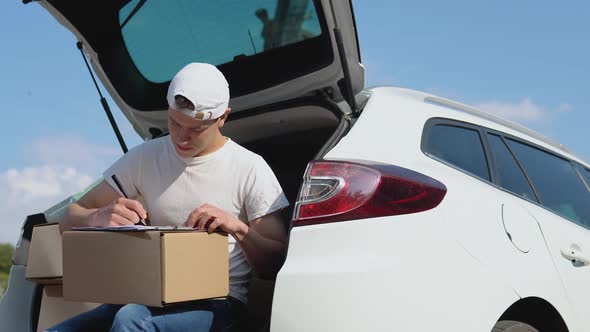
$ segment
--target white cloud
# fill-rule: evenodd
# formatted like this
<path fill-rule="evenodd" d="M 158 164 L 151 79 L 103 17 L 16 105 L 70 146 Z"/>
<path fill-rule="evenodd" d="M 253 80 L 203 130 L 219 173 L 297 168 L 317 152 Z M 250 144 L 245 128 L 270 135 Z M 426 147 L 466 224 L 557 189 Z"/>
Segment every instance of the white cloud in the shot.
<path fill-rule="evenodd" d="M 88 142 L 76 136 L 62 136 L 48 137 L 35 139 L 25 146 L 24 151 L 31 166 L 5 169 L 0 169 L 0 227 L 0 243 L 7 242 L 15 244 L 18 240 L 21 226 L 27 215 L 42 212 L 74 194 L 84 189 L 100 176 L 101 172 L 122 154 L 116 146 L 108 146 Z"/>
<path fill-rule="evenodd" d="M 483 111 L 500 117 L 508 120 L 528 124 L 546 121 L 557 113 L 571 112 L 573 110 L 573 106 L 569 104 L 562 104 L 554 108 L 543 107 L 533 102 L 531 98 L 524 98 L 522 101 L 515 103 L 496 101 L 478 103 L 473 106 Z"/>
<path fill-rule="evenodd" d="M 0 173 L 0 194 L 0 209 L 2 217 L 0 224 L 1 229 L 0 236 L 0 243 L 4 242 L 17 243 L 20 228 L 27 215 L 42 212 L 66 198 L 82 190 L 92 183 L 93 179 L 90 175 L 79 171 L 73 168 L 45 166 L 39 167 L 28 167 L 20 170 L 10 169 Z"/>
<path fill-rule="evenodd" d="M 47 165 L 67 167 L 72 167 L 76 169 L 83 169 L 90 170 L 94 173 L 99 173 L 118 158 L 122 153 L 121 149 L 114 145 L 112 146 L 101 145 L 88 142 L 80 137 L 72 135 L 57 136 L 38 138 L 33 140 L 25 146 L 24 152 L 28 159 L 36 163 Z"/>
<path fill-rule="evenodd" d="M 53 197 L 63 194 L 74 193 L 91 184 L 92 179 L 89 175 L 80 173 L 76 169 L 69 167 L 65 168 L 48 166 L 40 167 L 28 167 L 21 170 L 10 169 L 0 174 L 0 182 L 5 191 L 4 193 L 0 193 L 0 195 L 7 195 L 22 200 L 30 200 L 38 198 Z"/>

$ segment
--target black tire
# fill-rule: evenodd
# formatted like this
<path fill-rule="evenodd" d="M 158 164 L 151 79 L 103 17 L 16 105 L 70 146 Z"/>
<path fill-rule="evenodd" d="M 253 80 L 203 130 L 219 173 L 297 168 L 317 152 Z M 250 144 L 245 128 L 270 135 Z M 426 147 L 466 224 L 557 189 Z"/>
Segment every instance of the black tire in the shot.
<path fill-rule="evenodd" d="M 516 321 L 504 320 L 506 321 L 498 321 L 494 326 L 491 332 L 539 332 L 537 329 L 525 323 L 520 322 Z"/>

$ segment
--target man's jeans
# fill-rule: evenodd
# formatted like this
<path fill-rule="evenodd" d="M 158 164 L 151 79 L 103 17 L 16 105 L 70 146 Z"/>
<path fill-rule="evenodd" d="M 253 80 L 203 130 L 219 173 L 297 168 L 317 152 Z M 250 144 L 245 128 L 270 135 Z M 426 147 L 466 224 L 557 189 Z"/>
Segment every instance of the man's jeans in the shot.
<path fill-rule="evenodd" d="M 232 298 L 226 299 L 194 301 L 194 302 L 172 305 L 161 308 L 148 307 L 136 304 L 118 305 L 104 304 L 92 310 L 69 319 L 45 331 L 47 332 L 134 332 L 138 331 L 149 332 L 164 331 L 168 332 L 185 331 L 231 331 L 241 318 L 245 307 L 240 301 Z"/>

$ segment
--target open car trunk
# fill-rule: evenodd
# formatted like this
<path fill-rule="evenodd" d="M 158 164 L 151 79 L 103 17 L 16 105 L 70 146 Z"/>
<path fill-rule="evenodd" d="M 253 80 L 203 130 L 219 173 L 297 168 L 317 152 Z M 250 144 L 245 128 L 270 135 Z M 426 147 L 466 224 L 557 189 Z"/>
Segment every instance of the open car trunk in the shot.
<path fill-rule="evenodd" d="M 320 99 L 303 99 L 269 106 L 248 112 L 248 116 L 231 116 L 222 131 L 226 135 L 246 148 L 262 156 L 274 171 L 292 207 L 295 201 L 307 163 L 312 159 L 321 157 L 327 148 L 341 137 L 348 125 L 337 105 Z M 285 214 L 286 219 L 290 221 L 291 215 Z"/>

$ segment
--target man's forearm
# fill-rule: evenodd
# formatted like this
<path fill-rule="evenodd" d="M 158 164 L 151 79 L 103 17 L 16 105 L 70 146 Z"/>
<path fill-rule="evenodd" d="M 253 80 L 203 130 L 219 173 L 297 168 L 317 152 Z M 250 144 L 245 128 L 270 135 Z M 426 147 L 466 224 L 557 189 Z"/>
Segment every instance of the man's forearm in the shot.
<path fill-rule="evenodd" d="M 73 203 L 65 210 L 64 218 L 60 224 L 60 231 L 63 232 L 69 230 L 73 227 L 92 226 L 92 222 L 94 214 L 97 209 L 88 209 L 83 207 L 77 203 Z"/>
<path fill-rule="evenodd" d="M 273 275 L 278 272 L 284 259 L 286 244 L 280 241 L 266 238 L 253 229 L 244 224 L 244 230 L 235 234 L 236 239 L 242 250 L 247 260 L 256 272 L 265 275 Z"/>

